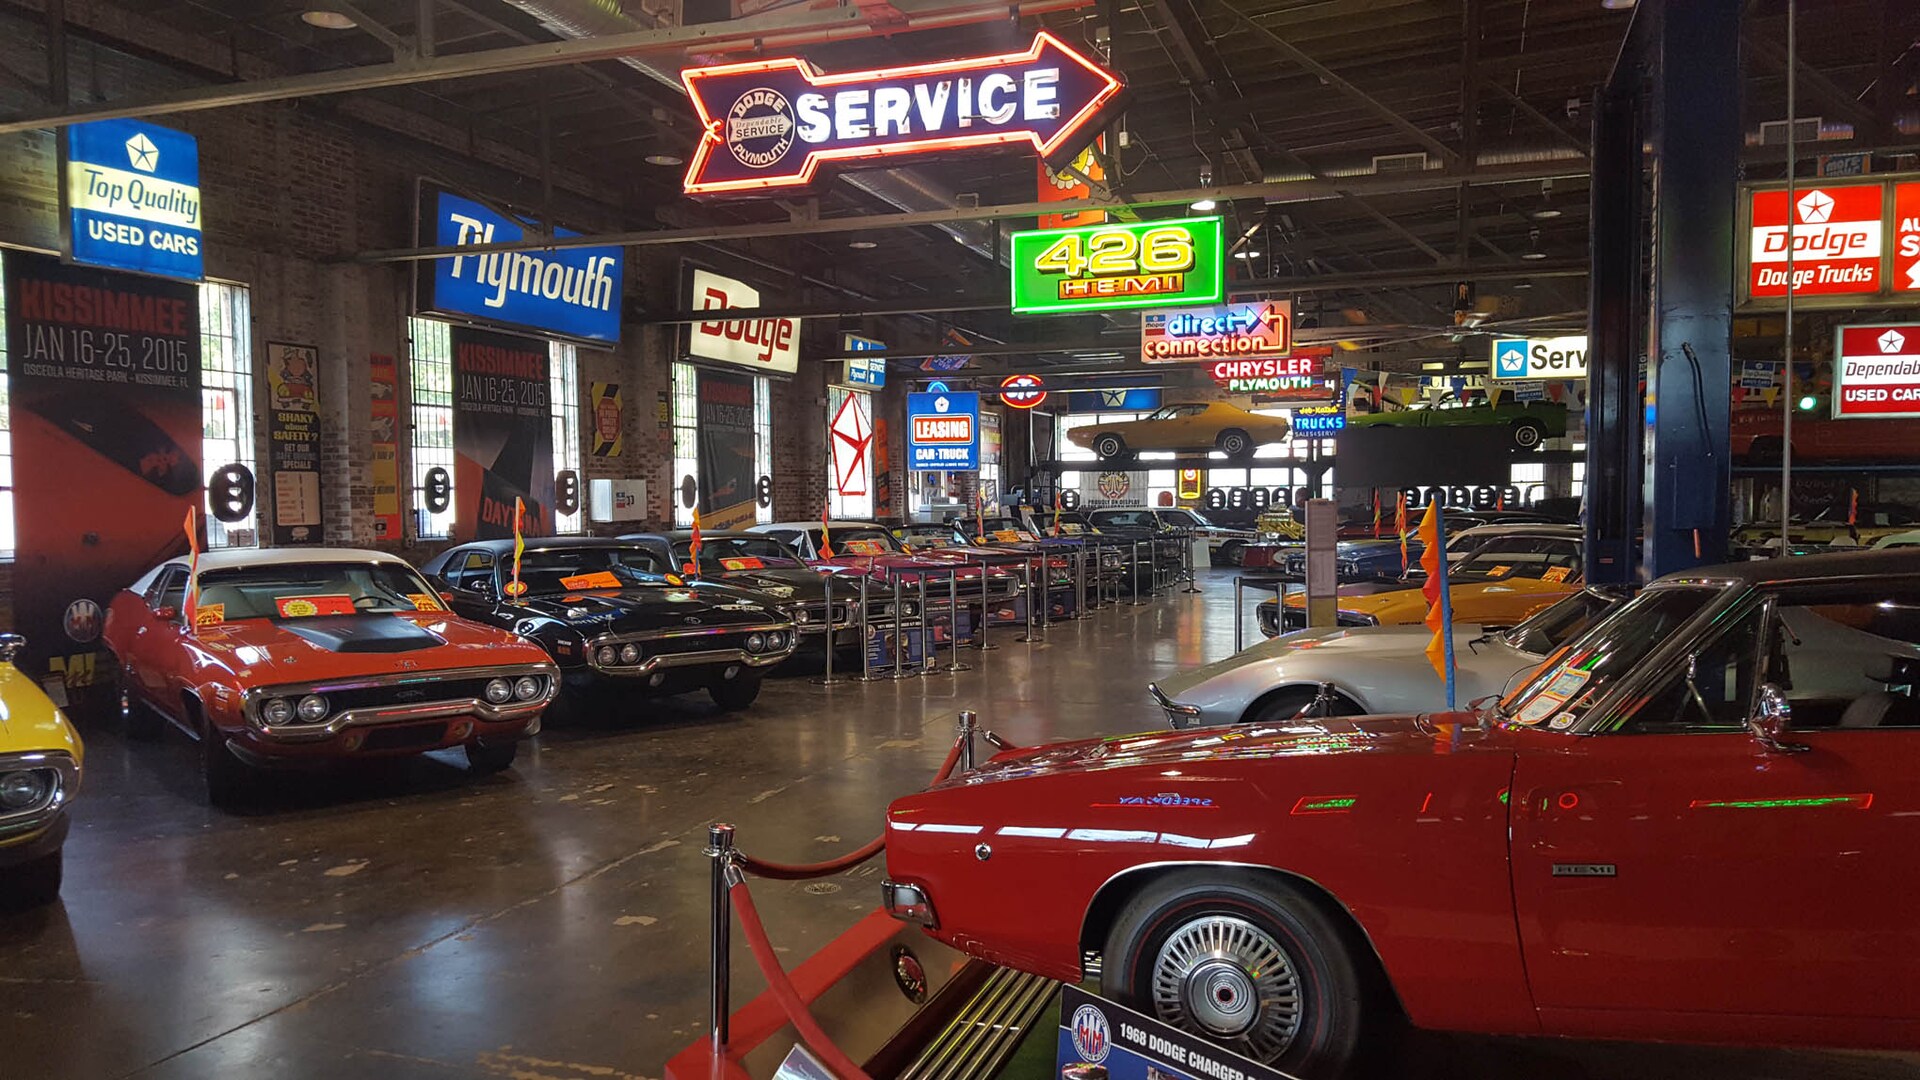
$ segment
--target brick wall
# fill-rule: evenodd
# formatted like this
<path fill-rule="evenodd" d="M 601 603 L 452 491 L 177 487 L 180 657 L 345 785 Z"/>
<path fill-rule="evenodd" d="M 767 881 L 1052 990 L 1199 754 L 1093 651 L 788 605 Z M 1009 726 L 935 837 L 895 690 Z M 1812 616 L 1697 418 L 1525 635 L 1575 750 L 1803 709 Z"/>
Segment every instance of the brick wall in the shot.
<path fill-rule="evenodd" d="M 200 143 L 206 268 L 209 276 L 250 288 L 257 402 L 266 397 L 264 351 L 269 340 L 309 344 L 319 348 L 324 505 L 330 542 L 375 547 L 370 476 L 369 355 L 389 354 L 400 361 L 402 418 L 400 475 L 402 518 L 411 533 L 406 321 L 413 293 L 409 265 L 352 262 L 355 252 L 410 246 L 416 180 L 423 175 L 454 182 L 502 201 L 537 201 L 532 162 L 513 151 L 363 95 L 220 109 L 156 119 L 194 134 Z M 667 525 L 673 492 L 671 432 L 656 419 L 659 395 L 667 391 L 682 328 L 635 325 L 630 318 L 619 348 L 579 350 L 584 479 L 644 477 L 649 495 L 644 517 L 593 528 L 606 533 Z M 71 61 L 73 101 L 105 100 L 197 85 L 205 71 L 255 77 L 272 74 L 221 46 L 160 32 L 124 10 L 69 0 L 69 20 L 100 33 L 136 35 L 147 55 L 137 59 L 76 35 Z M 825 365 L 804 360 L 796 378 L 777 381 L 771 396 L 775 515 L 816 517 L 826 488 Z M 0 138 L 0 244 L 52 249 L 58 242 L 54 138 L 38 132 Z M 0 11 L 0 62 L 29 84 L 0 80 L 0 113 L 45 107 L 29 88 L 46 63 L 38 19 Z M 555 172 L 554 216 L 569 227 L 584 231 L 630 229 L 642 210 L 619 206 L 619 195 L 562 168 Z M 670 310 L 679 295 L 680 253 L 650 248 L 628 252 L 626 310 Z M 589 455 L 592 421 L 586 399 L 593 382 L 619 383 L 625 404 L 622 456 L 598 459 Z M 0 564 L 0 626 L 11 617 L 11 565 Z M 254 410 L 256 456 L 264 468 L 267 449 L 265 411 Z M 383 544 L 422 560 L 439 545 Z M 808 348 L 829 328 L 809 328 Z M 178 65 L 147 58 L 156 53 L 178 58 Z"/>

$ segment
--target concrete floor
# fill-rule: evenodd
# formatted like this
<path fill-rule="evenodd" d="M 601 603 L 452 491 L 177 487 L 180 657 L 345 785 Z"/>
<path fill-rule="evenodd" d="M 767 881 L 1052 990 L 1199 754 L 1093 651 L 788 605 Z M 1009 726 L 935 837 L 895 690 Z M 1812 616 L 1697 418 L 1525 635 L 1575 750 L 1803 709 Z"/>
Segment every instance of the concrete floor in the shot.
<path fill-rule="evenodd" d="M 821 858 L 871 838 L 888 799 L 925 783 L 948 748 L 955 712 L 966 707 L 1019 743 L 1155 727 L 1160 717 L 1142 690 L 1148 679 L 1231 651 L 1231 590 L 1224 572 L 1209 573 L 1204 591 L 1053 627 L 1048 645 L 1026 646 L 1002 631 L 978 670 L 955 676 L 821 688 L 800 677 L 774 681 L 747 715 L 718 715 L 699 696 L 653 705 L 627 721 L 549 730 L 509 773 L 475 781 L 451 758 L 430 757 L 348 774 L 285 777 L 253 813 L 210 812 L 197 798 L 193 748 L 182 738 L 129 746 L 115 730 L 90 730 L 86 788 L 76 805 L 63 906 L 0 918 L 0 1077 L 48 1078 L 259 1076 L 407 1080 L 470 1076 L 549 1080 L 659 1077 L 663 1062 L 704 1030 L 706 861 L 698 854 L 710 819 L 735 821 L 743 848 L 782 861 Z M 1920 1059 L 1427 1036 L 1407 1072 L 1430 1078 L 1583 1077 L 1920 1077 Z M 823 883 L 755 885 L 763 916 L 791 962 L 807 956 L 875 904 L 877 865 Z M 736 958 L 736 1002 L 761 989 L 743 948 Z"/>

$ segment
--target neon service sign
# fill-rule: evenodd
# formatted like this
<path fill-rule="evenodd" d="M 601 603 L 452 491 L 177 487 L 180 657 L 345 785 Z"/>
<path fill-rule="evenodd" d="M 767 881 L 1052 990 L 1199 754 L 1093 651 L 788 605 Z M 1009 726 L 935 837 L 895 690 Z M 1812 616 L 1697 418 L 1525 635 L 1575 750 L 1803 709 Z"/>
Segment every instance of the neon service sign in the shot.
<path fill-rule="evenodd" d="M 1224 292 L 1222 223 L 1218 217 L 1104 224 L 1063 230 L 1034 230 L 1010 234 L 1012 311 L 1017 314 L 1043 314 L 1187 304 L 1217 304 Z"/>
<path fill-rule="evenodd" d="M 1095 120 L 1122 89 L 1121 80 L 1044 30 L 1024 52 L 894 68 L 826 75 L 801 58 L 782 58 L 684 70 L 681 77 L 705 132 L 688 167 L 683 186 L 687 194 L 717 194 L 800 187 L 810 183 L 823 164 L 877 163 L 894 156 L 1005 144 L 1028 144 L 1047 159 L 1091 142 Z"/>

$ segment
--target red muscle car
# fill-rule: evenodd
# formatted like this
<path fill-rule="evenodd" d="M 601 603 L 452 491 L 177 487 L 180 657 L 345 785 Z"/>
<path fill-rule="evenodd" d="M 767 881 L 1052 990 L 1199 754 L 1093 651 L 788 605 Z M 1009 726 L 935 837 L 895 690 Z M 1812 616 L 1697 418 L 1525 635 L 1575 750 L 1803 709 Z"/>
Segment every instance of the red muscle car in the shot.
<path fill-rule="evenodd" d="M 457 618 L 413 567 L 389 553 L 347 549 L 210 552 L 200 556 L 192 622 L 184 614 L 190 565 L 184 557 L 162 563 L 113 598 L 109 606 L 103 641 L 115 658 L 121 705 L 131 734 L 156 737 L 169 721 L 199 741 L 207 795 L 214 804 L 233 801 L 250 791 L 258 767 L 463 747 L 474 772 L 499 771 L 513 763 L 519 740 L 538 733 L 541 713 L 557 689 L 557 671 L 540 648 L 507 632 Z"/>
<path fill-rule="evenodd" d="M 1552 655 L 1507 697 L 1477 710 L 1406 716 L 1296 718 L 1226 729 L 1155 733 L 1008 751 L 932 790 L 897 800 L 888 814 L 886 908 L 974 956 L 1062 981 L 1081 981 L 1094 954 L 1105 995 L 1301 1077 L 1333 1077 L 1395 1022 L 1485 1033 L 1907 1049 L 1920 1046 L 1920 938 L 1913 921 L 1920 808 L 1920 554 L 1893 551 L 1761 561 L 1692 570 L 1657 582 Z"/>

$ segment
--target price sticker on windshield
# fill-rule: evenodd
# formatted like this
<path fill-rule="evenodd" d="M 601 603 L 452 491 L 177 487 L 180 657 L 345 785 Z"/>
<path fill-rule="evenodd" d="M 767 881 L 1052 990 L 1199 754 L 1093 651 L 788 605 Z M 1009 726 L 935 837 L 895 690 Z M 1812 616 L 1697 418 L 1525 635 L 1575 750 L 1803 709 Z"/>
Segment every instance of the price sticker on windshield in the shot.
<path fill-rule="evenodd" d="M 871 556 L 883 555 L 888 554 L 888 550 L 882 541 L 872 540 L 850 540 L 842 543 L 842 550 L 852 554 Z"/>
<path fill-rule="evenodd" d="M 323 616 L 354 615 L 355 609 L 352 597 L 344 594 L 323 595 L 280 598 L 276 600 L 276 609 L 282 618 L 297 618 Z"/>
<path fill-rule="evenodd" d="M 623 586 L 619 578 L 609 571 L 596 571 L 578 575 L 567 576 L 560 579 L 559 585 L 563 590 L 572 591 L 604 589 L 618 589 Z"/>
<path fill-rule="evenodd" d="M 734 557 L 732 558 L 722 558 L 720 561 L 723 568 L 730 571 L 754 570 L 763 569 L 765 564 L 759 557 Z"/>
<path fill-rule="evenodd" d="M 412 603 L 416 611 L 425 612 L 441 612 L 445 610 L 438 598 L 431 594 L 421 593 L 407 594 L 408 600 Z"/>
<path fill-rule="evenodd" d="M 193 620 L 195 628 L 206 628 L 219 625 L 224 622 L 224 604 L 206 604 L 195 607 Z"/>
<path fill-rule="evenodd" d="M 1489 577 L 1502 577 L 1508 575 L 1513 569 L 1510 564 L 1499 564 L 1491 568 L 1488 572 Z"/>
<path fill-rule="evenodd" d="M 1551 583 L 1564 583 L 1568 578 L 1571 572 L 1571 568 L 1562 566 L 1549 568 L 1542 574 L 1541 581 Z"/>
<path fill-rule="evenodd" d="M 993 536 L 996 542 L 1005 543 L 1019 542 L 1024 539 L 1019 529 L 1001 529 L 994 531 Z"/>

